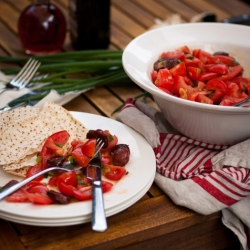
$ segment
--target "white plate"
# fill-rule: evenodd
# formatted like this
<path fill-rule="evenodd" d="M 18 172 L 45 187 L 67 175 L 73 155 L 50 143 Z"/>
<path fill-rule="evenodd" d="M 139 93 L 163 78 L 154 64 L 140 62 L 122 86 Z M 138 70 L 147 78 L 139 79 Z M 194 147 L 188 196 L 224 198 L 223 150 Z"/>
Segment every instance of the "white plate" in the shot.
<path fill-rule="evenodd" d="M 154 153 L 151 147 L 143 137 L 128 126 L 114 120 L 91 114 L 76 112 L 72 112 L 73 116 L 84 124 L 89 129 L 108 129 L 112 134 L 116 134 L 119 139 L 119 143 L 124 143 L 129 145 L 131 152 L 130 162 L 126 166 L 126 168 L 129 173 L 125 177 L 115 184 L 112 190 L 104 195 L 105 210 L 108 217 L 125 209 L 133 204 L 141 198 L 148 190 L 152 184 L 154 177 L 156 168 L 155 157 Z M 91 217 L 91 201 L 79 202 L 73 203 L 66 205 L 36 205 L 29 203 L 9 203 L 4 200 L 0 202 L 0 218 L 24 224 L 46 226 L 72 225 L 90 221 Z M 3 185 L 15 177 L 5 173 L 0 168 L 0 185 Z"/>

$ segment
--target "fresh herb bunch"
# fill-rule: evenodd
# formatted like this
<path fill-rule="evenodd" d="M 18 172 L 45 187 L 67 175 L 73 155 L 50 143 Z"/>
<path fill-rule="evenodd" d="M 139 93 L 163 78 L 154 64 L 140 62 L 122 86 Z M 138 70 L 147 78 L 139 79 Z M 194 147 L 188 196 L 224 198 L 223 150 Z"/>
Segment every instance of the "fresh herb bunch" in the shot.
<path fill-rule="evenodd" d="M 50 55 L 38 56 L 32 56 L 37 60 L 42 63 L 38 70 L 40 76 L 45 76 L 40 78 L 36 75 L 28 86 L 34 86 L 38 83 L 45 83 L 36 88 L 41 94 L 33 97 L 19 99 L 17 104 L 20 102 L 39 100 L 48 94 L 51 89 L 56 90 L 59 94 L 63 94 L 74 91 L 80 91 L 91 88 L 100 86 L 109 85 L 116 83 L 122 83 L 126 84 L 132 82 L 123 69 L 122 64 L 122 55 L 123 51 L 119 50 L 91 50 L 87 51 L 82 51 L 64 52 Z M 8 56 L 0 56 L 0 62 L 16 63 L 20 63 L 24 64 L 29 58 L 25 58 Z M 14 68 L 9 68 L 1 69 L 1 71 L 8 75 L 17 73 L 21 70 L 19 66 Z"/>

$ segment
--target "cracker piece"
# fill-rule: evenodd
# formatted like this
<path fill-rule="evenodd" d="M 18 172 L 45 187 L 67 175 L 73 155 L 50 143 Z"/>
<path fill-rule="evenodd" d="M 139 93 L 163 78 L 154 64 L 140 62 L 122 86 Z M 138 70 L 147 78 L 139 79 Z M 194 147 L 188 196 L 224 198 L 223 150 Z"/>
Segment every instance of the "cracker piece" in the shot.
<path fill-rule="evenodd" d="M 36 164 L 37 155 L 36 153 L 34 154 L 29 155 L 22 159 L 16 162 L 11 163 L 9 164 L 3 165 L 3 169 L 4 171 L 11 170 L 20 169 L 24 167 L 28 167 L 33 166 Z"/>
<path fill-rule="evenodd" d="M 23 167 L 23 168 L 11 170 L 6 170 L 6 174 L 7 173 L 21 177 L 25 178 L 26 176 L 27 170 L 28 172 L 29 167 Z"/>
<path fill-rule="evenodd" d="M 87 130 L 82 123 L 77 120 L 65 109 L 59 105 L 55 103 L 47 101 L 45 104 L 43 109 L 39 115 L 28 115 L 23 119 L 14 119 L 10 125 L 0 127 L 0 165 L 6 165 L 20 161 L 31 154 L 38 153 L 41 149 L 44 142 L 50 135 L 56 132 L 63 130 L 67 130 L 70 135 L 70 139 L 68 145 L 73 139 L 81 140 L 85 140 L 86 136 Z"/>
<path fill-rule="evenodd" d="M 0 127 L 9 126 L 14 122 L 22 121 L 23 120 L 29 117 L 37 117 L 39 113 L 39 108 L 31 108 L 21 107 L 9 111 L 0 113 Z"/>

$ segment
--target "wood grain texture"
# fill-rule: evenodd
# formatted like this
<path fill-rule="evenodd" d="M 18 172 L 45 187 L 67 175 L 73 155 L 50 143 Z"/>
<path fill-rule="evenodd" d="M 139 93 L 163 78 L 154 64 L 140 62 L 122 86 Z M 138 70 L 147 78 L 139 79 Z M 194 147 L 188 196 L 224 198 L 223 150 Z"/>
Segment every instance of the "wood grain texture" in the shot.
<path fill-rule="evenodd" d="M 47 227 L 42 230 L 20 236 L 23 243 L 27 249 L 34 249 L 38 250 L 42 249 L 51 250 L 67 249 L 71 250 L 86 249 L 96 249 L 97 245 L 100 250 L 113 249 L 134 244 L 159 237 L 172 232 L 176 232 L 180 230 L 189 228 L 195 225 L 219 218 L 219 213 L 208 216 L 203 216 L 182 207 L 175 206 L 166 196 L 162 195 L 154 198 L 154 202 L 151 202 L 151 199 L 144 200 L 135 204 L 124 211 L 108 218 L 108 230 L 101 234 L 91 231 L 89 223 L 70 227 L 59 227 L 49 228 Z M 165 202 L 165 206 L 160 205 Z"/>
<path fill-rule="evenodd" d="M 23 250 L 25 249 L 19 238 L 16 234 L 14 230 L 13 230 L 8 222 L 4 220 L 0 219 L 0 249 L 5 250 Z"/>

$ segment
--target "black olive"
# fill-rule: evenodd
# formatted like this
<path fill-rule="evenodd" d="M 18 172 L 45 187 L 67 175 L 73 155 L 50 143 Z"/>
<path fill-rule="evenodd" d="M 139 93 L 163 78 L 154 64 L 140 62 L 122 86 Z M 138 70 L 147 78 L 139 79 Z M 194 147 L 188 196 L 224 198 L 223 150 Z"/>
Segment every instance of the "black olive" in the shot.
<path fill-rule="evenodd" d="M 49 190 L 47 193 L 50 198 L 56 203 L 64 204 L 68 204 L 70 201 L 70 197 L 63 195 L 63 194 L 53 190 Z"/>
<path fill-rule="evenodd" d="M 108 143 L 109 141 L 107 136 L 103 130 L 99 129 L 95 130 L 89 130 L 87 134 L 87 139 L 94 139 L 92 138 L 98 139 L 98 138 L 102 140 L 104 143 L 103 149 L 104 147 L 104 149 L 108 147 Z"/>
<path fill-rule="evenodd" d="M 52 167 L 53 166 L 62 166 L 64 162 L 66 159 L 66 157 L 64 156 L 54 156 L 47 159 L 47 164 Z"/>
<path fill-rule="evenodd" d="M 222 51 L 218 51 L 213 54 L 214 56 L 219 55 L 228 56 L 230 55 L 226 52 Z"/>
<path fill-rule="evenodd" d="M 18 183 L 18 181 L 16 180 L 10 180 L 9 182 L 5 184 L 2 188 L 3 189 L 1 190 L 6 189 Z"/>
<path fill-rule="evenodd" d="M 180 61 L 178 59 L 174 58 L 161 58 L 157 60 L 154 64 L 154 70 L 159 71 L 161 69 L 165 68 L 170 69 L 174 67 L 179 64 Z"/>
<path fill-rule="evenodd" d="M 128 145 L 124 144 L 118 144 L 112 148 L 110 153 L 113 160 L 113 164 L 117 166 L 124 166 L 128 163 L 130 155 L 130 150 Z"/>

